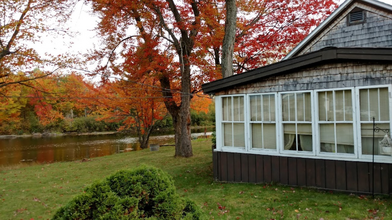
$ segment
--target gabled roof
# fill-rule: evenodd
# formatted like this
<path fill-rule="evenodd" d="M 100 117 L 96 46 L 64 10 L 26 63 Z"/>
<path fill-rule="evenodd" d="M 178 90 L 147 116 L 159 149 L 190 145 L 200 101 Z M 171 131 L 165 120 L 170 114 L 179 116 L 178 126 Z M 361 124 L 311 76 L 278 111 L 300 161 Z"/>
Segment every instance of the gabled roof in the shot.
<path fill-rule="evenodd" d="M 254 82 L 259 81 L 267 77 L 274 75 L 278 75 L 288 73 L 299 69 L 332 62 L 355 61 L 385 61 L 392 62 L 392 48 L 326 48 L 321 50 L 288 59 L 243 73 L 218 80 L 201 85 L 204 93 L 211 94 L 227 89 L 231 87 Z"/>
<path fill-rule="evenodd" d="M 375 0 L 346 0 L 325 20 L 314 30 L 302 41 L 290 52 L 288 54 L 283 60 L 286 60 L 298 55 L 302 50 L 318 36 L 338 18 L 349 8 L 356 2 L 366 4 L 372 7 L 379 9 L 388 11 L 392 13 L 392 6 L 388 4 Z"/>

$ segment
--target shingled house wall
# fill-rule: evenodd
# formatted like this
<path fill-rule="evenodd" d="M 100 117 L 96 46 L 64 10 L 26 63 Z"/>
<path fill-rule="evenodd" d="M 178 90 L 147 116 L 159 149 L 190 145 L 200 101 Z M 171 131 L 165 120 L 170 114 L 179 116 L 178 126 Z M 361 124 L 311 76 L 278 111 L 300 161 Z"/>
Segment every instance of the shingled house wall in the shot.
<path fill-rule="evenodd" d="M 319 50 L 326 47 L 384 47 L 392 47 L 392 15 L 382 10 L 367 6 L 366 4 L 355 3 L 343 14 L 337 19 L 320 35 L 308 44 L 299 54 L 300 55 Z M 347 21 L 347 16 L 354 8 L 360 8 L 366 10 L 366 22 L 354 25 L 349 25 Z"/>
<path fill-rule="evenodd" d="M 216 93 L 217 96 L 222 95 L 258 93 L 289 91 L 298 91 L 307 90 L 326 89 L 341 88 L 359 86 L 384 85 L 392 84 L 392 64 L 384 63 L 374 63 L 351 62 L 347 63 L 339 63 L 327 64 L 290 73 L 266 78 L 261 81 L 239 86 L 233 86 L 232 88 Z"/>

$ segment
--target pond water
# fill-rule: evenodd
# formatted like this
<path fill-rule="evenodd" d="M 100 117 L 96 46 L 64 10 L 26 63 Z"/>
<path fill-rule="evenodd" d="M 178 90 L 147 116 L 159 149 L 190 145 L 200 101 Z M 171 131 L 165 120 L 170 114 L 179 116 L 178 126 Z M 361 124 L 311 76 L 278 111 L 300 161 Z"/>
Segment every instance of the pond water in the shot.
<path fill-rule="evenodd" d="M 116 153 L 120 153 L 135 147 L 137 141 L 136 137 L 127 136 L 119 134 L 112 134 L 108 135 L 69 136 L 45 137 L 21 137 L 4 139 L 0 139 L 0 167 L 21 164 L 52 163 L 55 162 L 80 160 L 87 158 L 99 157 Z M 174 135 L 150 136 L 150 143 L 153 143 L 161 145 L 166 145 L 170 143 L 174 143 Z M 204 135 L 204 133 L 192 134 L 193 136 Z"/>

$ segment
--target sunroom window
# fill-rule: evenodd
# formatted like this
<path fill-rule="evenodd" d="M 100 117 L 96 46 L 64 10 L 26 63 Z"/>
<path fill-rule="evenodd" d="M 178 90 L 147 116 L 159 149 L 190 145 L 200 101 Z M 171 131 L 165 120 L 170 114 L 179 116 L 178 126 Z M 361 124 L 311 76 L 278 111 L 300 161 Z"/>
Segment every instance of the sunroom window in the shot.
<path fill-rule="evenodd" d="M 251 147 L 255 149 L 276 149 L 276 122 L 275 98 L 275 94 L 265 94 L 261 95 L 250 95 L 250 117 L 251 143 Z"/>
<path fill-rule="evenodd" d="M 223 139 L 224 143 L 223 143 L 225 147 L 245 147 L 245 131 L 244 120 L 245 116 L 244 107 L 244 96 L 233 96 L 231 97 L 222 97 L 222 117 Z"/>
<path fill-rule="evenodd" d="M 297 151 L 312 151 L 312 122 L 311 99 L 311 94 L 309 91 L 304 93 L 288 93 L 282 94 L 281 98 L 282 106 L 282 118 L 283 134 L 284 150 Z"/>
<path fill-rule="evenodd" d="M 337 91 L 326 91 L 318 92 L 319 121 L 318 122 L 319 126 L 320 152 L 341 153 L 345 153 L 354 154 L 354 143 L 353 120 L 352 90 L 339 90 Z"/>
<path fill-rule="evenodd" d="M 362 154 L 369 155 L 373 154 L 373 117 L 376 124 L 377 132 L 374 132 L 375 139 L 374 142 L 374 155 L 391 155 L 391 145 L 389 145 L 390 139 L 388 130 L 390 129 L 390 125 L 388 88 L 371 88 L 367 89 L 359 89 L 360 103 L 360 112 L 361 134 L 362 150 Z"/>

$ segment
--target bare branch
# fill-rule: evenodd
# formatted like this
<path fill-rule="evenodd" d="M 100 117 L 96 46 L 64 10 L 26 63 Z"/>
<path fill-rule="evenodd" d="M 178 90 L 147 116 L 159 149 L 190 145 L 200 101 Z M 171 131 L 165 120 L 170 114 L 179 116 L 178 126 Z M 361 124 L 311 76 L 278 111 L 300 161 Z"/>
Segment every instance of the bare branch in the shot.
<path fill-rule="evenodd" d="M 50 75 L 51 75 L 59 69 L 61 68 L 57 68 L 57 69 L 49 73 L 42 76 L 40 76 L 36 77 L 23 80 L 12 82 L 0 84 L 0 88 L 10 85 L 17 84 L 26 83 L 24 82 L 32 81 L 37 79 L 44 78 Z"/>
<path fill-rule="evenodd" d="M 105 66 L 106 67 L 107 67 L 113 56 L 115 51 L 120 45 L 121 44 L 125 41 L 135 37 L 141 37 L 138 35 L 134 35 L 127 37 L 121 40 L 110 53 L 108 60 Z"/>

